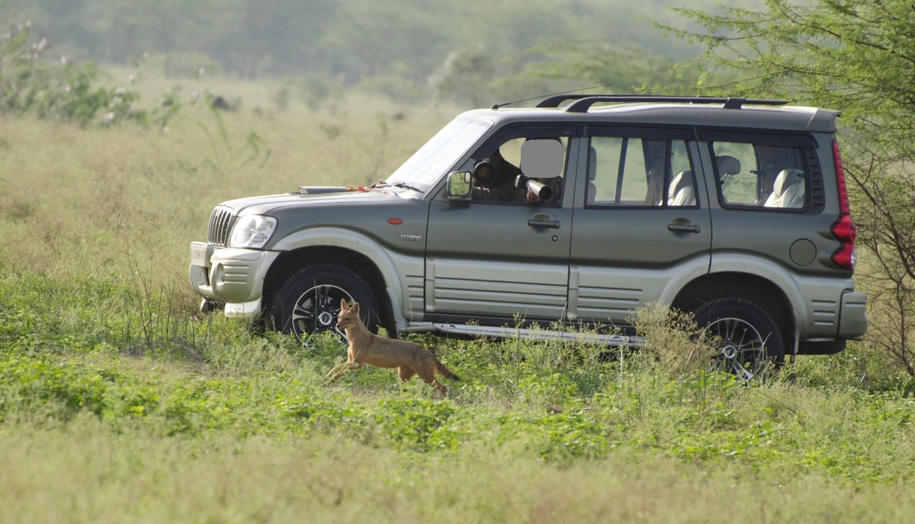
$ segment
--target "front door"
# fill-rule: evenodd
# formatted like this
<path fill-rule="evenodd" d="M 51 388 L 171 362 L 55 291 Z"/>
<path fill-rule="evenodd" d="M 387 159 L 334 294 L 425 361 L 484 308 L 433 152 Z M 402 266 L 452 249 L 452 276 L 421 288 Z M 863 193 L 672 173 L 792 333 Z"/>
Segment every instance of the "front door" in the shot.
<path fill-rule="evenodd" d="M 513 325 L 517 322 L 532 321 L 543 323 L 563 320 L 567 309 L 569 254 L 572 230 L 571 193 L 562 176 L 569 169 L 567 152 L 573 130 L 541 127 L 534 130 L 516 128 L 504 131 L 481 147 L 468 164 L 487 159 L 508 164 L 500 165 L 499 172 L 519 173 L 522 169 L 543 181 L 555 176 L 553 198 L 548 202 L 528 203 L 525 189 L 502 188 L 502 192 L 485 188 L 475 188 L 473 202 L 449 202 L 439 198 L 432 202 L 428 223 L 425 283 L 425 318 L 458 322 L 475 321 L 485 325 Z M 558 151 L 563 157 L 561 163 L 547 162 L 533 154 L 525 159 L 522 155 L 534 150 L 531 140 L 554 140 L 547 151 Z M 538 173 L 537 168 L 543 165 L 559 166 L 560 173 Z M 529 163 L 531 158 L 539 160 L 537 165 Z M 557 138 L 563 147 L 556 147 Z"/>
<path fill-rule="evenodd" d="M 571 213 L 569 209 L 496 203 L 472 203 L 465 205 L 436 201 L 431 205 L 428 229 L 425 286 L 426 315 L 454 315 L 487 323 L 504 323 L 517 317 L 521 320 L 555 321 L 563 319 L 566 307 L 568 279 L 568 258 L 571 236 Z"/>

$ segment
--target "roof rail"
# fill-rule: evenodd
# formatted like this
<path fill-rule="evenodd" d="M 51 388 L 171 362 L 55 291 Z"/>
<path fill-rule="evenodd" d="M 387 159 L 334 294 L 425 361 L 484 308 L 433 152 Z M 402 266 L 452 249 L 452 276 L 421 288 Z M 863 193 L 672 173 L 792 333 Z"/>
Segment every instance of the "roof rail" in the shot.
<path fill-rule="evenodd" d="M 585 98 L 596 96 L 614 96 L 612 95 L 577 94 L 560 94 L 558 95 L 553 95 L 546 98 L 537 104 L 536 107 L 541 108 L 557 108 L 562 103 L 568 100 L 578 100 Z"/>
<path fill-rule="evenodd" d="M 751 99 L 732 97 L 682 96 L 650 95 L 599 95 L 567 94 L 551 96 L 538 103 L 536 107 L 557 107 L 562 103 L 569 100 L 575 101 L 564 108 L 568 112 L 578 112 L 585 113 L 594 103 L 611 102 L 621 103 L 630 102 L 655 103 L 676 102 L 680 103 L 723 104 L 725 109 L 740 109 L 744 104 L 759 105 L 785 105 L 789 101 L 779 100 Z"/>

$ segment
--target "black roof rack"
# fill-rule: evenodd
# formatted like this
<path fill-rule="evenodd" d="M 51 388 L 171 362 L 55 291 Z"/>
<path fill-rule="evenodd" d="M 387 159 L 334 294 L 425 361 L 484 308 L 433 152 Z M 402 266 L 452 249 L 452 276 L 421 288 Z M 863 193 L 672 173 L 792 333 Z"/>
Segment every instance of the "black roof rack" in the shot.
<path fill-rule="evenodd" d="M 541 108 L 557 108 L 562 103 L 568 100 L 579 100 L 585 98 L 597 96 L 613 96 L 611 95 L 578 94 L 560 94 L 558 95 L 553 95 L 546 98 L 537 104 L 536 107 Z"/>
<path fill-rule="evenodd" d="M 779 100 L 753 99 L 730 97 L 682 96 L 650 95 L 605 95 L 583 94 L 564 94 L 551 96 L 538 103 L 536 107 L 543 108 L 558 108 L 561 103 L 571 100 L 575 101 L 564 108 L 568 112 L 586 112 L 594 103 L 610 102 L 623 103 L 628 102 L 653 103 L 675 102 L 679 103 L 724 104 L 725 109 L 740 109 L 744 104 L 761 105 L 785 105 L 789 101 Z"/>

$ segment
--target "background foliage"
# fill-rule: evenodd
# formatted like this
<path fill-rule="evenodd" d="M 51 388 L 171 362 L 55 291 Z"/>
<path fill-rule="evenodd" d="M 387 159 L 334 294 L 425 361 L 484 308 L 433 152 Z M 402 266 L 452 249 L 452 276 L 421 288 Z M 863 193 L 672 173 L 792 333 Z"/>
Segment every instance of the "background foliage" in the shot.
<path fill-rule="evenodd" d="M 6 9 L 15 19 L 32 21 L 56 46 L 56 54 L 75 60 L 124 65 L 145 64 L 160 68 L 170 77 L 183 78 L 219 73 L 241 78 L 285 77 L 309 82 L 361 87 L 407 101 L 427 101 L 436 96 L 476 105 L 474 96 L 495 97 L 502 101 L 540 89 L 583 88 L 583 80 L 607 83 L 627 92 L 645 84 L 669 84 L 677 79 L 667 73 L 665 64 L 699 54 L 702 48 L 671 41 L 651 26 L 650 19 L 690 28 L 689 20 L 669 10 L 667 0 L 650 0 L 635 3 L 618 0 L 576 0 L 558 3 L 545 0 L 470 1 L 436 4 L 433 10 L 424 0 L 403 0 L 381 3 L 369 0 L 199 0 L 194 2 L 101 0 L 6 0 Z M 540 75 L 539 63 L 577 60 L 581 64 L 552 75 Z M 690 0 L 696 8 L 715 9 L 716 0 Z M 754 0 L 741 0 L 731 5 L 754 5 Z M 468 65 L 474 74 L 466 75 Z"/>

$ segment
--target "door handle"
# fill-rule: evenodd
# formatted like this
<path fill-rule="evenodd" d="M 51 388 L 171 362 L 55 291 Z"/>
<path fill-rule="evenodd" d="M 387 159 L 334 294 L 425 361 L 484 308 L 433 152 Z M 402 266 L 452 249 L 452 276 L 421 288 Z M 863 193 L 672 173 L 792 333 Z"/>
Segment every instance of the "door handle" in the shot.
<path fill-rule="evenodd" d="M 530 219 L 527 224 L 532 227 L 549 228 L 558 229 L 560 226 L 560 222 L 557 220 L 541 219 Z"/>
<path fill-rule="evenodd" d="M 672 223 L 668 225 L 668 230 L 673 232 L 680 233 L 700 233 L 700 227 L 698 224 L 682 223 Z"/>

